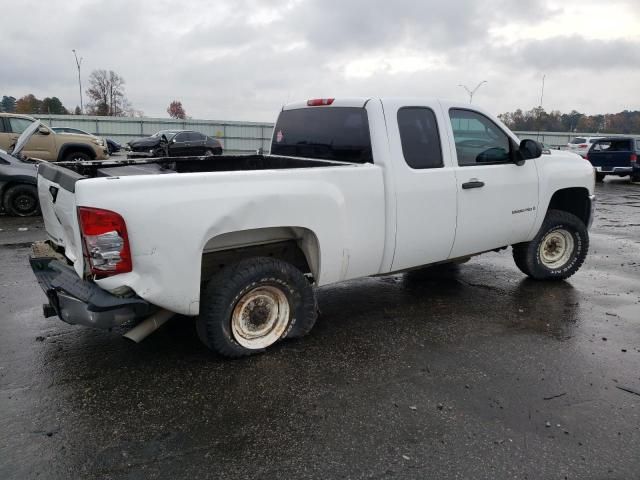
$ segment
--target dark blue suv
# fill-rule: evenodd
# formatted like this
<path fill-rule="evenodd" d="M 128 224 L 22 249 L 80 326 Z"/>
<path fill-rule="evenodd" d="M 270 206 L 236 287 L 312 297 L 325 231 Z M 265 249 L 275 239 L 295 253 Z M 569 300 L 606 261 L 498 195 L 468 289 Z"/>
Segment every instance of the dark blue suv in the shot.
<path fill-rule="evenodd" d="M 640 163 L 637 162 L 640 155 L 640 139 L 636 139 L 631 137 L 605 137 L 594 142 L 588 152 L 586 158 L 594 167 L 596 171 L 596 181 L 602 181 L 606 175 L 625 176 L 630 175 L 633 182 L 640 182 Z"/>

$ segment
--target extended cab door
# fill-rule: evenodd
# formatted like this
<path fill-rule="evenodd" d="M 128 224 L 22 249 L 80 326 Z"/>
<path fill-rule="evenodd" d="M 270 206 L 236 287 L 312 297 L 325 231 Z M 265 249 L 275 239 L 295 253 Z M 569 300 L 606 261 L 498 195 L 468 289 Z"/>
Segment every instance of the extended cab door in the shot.
<path fill-rule="evenodd" d="M 405 101 L 383 100 L 383 104 L 392 159 L 396 204 L 396 245 L 391 270 L 400 270 L 447 259 L 454 240 L 456 221 L 456 178 L 446 131 L 448 119 L 444 118 L 438 103 L 418 100 L 409 104 Z"/>
<path fill-rule="evenodd" d="M 456 180 L 458 200 L 456 237 L 450 257 L 454 258 L 482 252 L 528 240 L 538 212 L 538 176 L 535 161 L 526 161 L 521 165 L 514 164 L 514 153 L 518 147 L 517 143 L 498 122 L 478 110 L 448 105 L 442 105 L 449 118 L 448 127 L 452 150 L 457 161 Z"/>

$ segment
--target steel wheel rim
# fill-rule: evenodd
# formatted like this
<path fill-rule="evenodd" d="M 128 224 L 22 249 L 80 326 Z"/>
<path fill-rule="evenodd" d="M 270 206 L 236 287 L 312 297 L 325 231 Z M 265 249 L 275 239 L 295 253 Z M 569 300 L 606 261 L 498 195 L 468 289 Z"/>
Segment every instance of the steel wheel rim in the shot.
<path fill-rule="evenodd" d="M 542 263 L 547 267 L 551 269 L 557 269 L 562 267 L 568 263 L 574 251 L 575 243 L 573 236 L 570 232 L 565 229 L 556 229 L 546 234 L 540 243 L 539 252 L 539 256 Z"/>
<path fill-rule="evenodd" d="M 204 155 L 205 157 L 209 157 L 213 156 L 213 151 L 208 149 L 206 149 Z"/>
<path fill-rule="evenodd" d="M 23 213 L 27 213 L 33 209 L 35 205 L 35 200 L 29 195 L 20 195 L 13 201 L 13 205 L 15 209 Z"/>
<path fill-rule="evenodd" d="M 281 338 L 289 322 L 289 315 L 290 311 L 288 299 L 284 292 L 280 288 L 270 285 L 263 285 L 252 289 L 243 295 L 235 305 L 231 318 L 231 327 L 234 338 L 238 344 L 249 349 L 260 349 L 268 347 Z"/>

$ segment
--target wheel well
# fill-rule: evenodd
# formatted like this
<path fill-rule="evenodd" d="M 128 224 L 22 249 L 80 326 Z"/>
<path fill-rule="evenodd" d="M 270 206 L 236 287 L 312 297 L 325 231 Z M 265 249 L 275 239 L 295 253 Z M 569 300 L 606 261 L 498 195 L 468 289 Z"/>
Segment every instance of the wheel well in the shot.
<path fill-rule="evenodd" d="M 76 152 L 81 153 L 85 153 L 89 155 L 91 159 L 95 159 L 96 155 L 95 151 L 90 147 L 86 145 L 80 144 L 66 144 L 61 147 L 58 157 L 58 161 L 64 160 L 66 156 L 67 156 L 71 153 Z"/>
<path fill-rule="evenodd" d="M 310 275 L 317 281 L 319 274 L 319 246 L 317 238 L 314 233 L 303 227 L 272 227 L 270 228 L 254 229 L 228 233 L 217 236 L 207 241 L 203 249 L 201 268 L 201 282 L 206 281 L 219 271 L 226 266 L 237 262 L 245 258 L 259 256 L 276 258 L 287 262 L 299 269 L 302 273 Z"/>
<path fill-rule="evenodd" d="M 581 219 L 585 225 L 589 224 L 591 208 L 590 204 L 589 193 L 587 189 L 582 187 L 573 187 L 556 191 L 553 195 L 549 204 L 549 209 L 560 210 L 571 213 Z"/>

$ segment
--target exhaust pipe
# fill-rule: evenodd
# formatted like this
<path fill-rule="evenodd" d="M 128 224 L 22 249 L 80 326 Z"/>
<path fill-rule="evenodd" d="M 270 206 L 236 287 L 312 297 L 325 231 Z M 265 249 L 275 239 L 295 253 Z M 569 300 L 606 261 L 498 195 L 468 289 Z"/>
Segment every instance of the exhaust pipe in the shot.
<path fill-rule="evenodd" d="M 139 343 L 152 333 L 155 331 L 171 318 L 175 315 L 175 313 L 164 309 L 155 313 L 144 320 L 138 325 L 127 332 L 123 336 L 137 343 Z"/>

